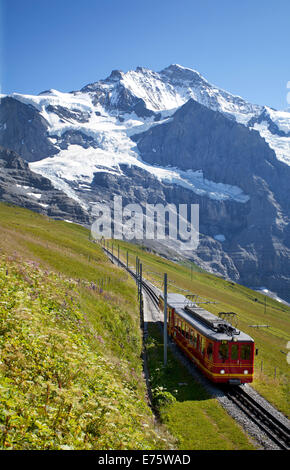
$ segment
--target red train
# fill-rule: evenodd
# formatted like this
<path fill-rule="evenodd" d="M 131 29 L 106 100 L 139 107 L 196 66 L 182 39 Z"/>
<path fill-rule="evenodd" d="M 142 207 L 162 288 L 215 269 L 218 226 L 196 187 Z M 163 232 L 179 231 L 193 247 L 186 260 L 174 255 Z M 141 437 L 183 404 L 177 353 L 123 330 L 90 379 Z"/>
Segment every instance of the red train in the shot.
<path fill-rule="evenodd" d="M 168 294 L 167 299 L 167 324 L 168 334 L 183 351 L 212 382 L 234 384 L 249 383 L 253 381 L 254 365 L 254 352 L 255 348 L 254 341 L 250 336 L 238 330 L 222 318 L 218 317 L 202 308 L 192 301 L 180 294 Z M 164 302 L 161 295 L 159 298 L 159 309 L 164 310 Z"/>

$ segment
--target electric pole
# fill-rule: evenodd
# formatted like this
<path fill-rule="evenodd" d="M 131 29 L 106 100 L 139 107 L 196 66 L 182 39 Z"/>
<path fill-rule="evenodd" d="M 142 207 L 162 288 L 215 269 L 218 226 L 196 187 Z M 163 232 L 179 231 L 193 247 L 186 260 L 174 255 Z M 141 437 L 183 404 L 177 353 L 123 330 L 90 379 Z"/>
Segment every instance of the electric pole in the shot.
<path fill-rule="evenodd" d="M 140 275 L 139 276 L 139 293 L 140 309 L 140 315 L 142 315 L 142 263 L 140 263 L 139 270 Z"/>
<path fill-rule="evenodd" d="M 164 366 L 168 365 L 167 364 L 167 273 L 164 273 L 164 333 Z"/>

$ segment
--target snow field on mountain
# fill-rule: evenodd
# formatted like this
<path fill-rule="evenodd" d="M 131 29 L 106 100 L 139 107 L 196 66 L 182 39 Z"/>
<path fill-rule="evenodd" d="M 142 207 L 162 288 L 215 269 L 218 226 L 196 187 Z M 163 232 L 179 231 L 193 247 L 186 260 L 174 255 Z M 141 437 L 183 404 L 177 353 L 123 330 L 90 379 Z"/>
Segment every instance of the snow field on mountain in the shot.
<path fill-rule="evenodd" d="M 64 133 L 81 133 L 94 140 L 96 147 L 83 148 L 79 145 L 70 145 L 53 157 L 31 163 L 31 169 L 49 178 L 56 187 L 65 191 L 68 196 L 80 201 L 72 188 L 72 183 L 80 184 L 92 182 L 94 173 L 98 171 L 116 172 L 121 174 L 120 165 L 124 164 L 137 166 L 156 176 L 161 181 L 175 184 L 188 188 L 197 194 L 219 200 L 233 200 L 243 203 L 250 198 L 238 187 L 211 181 L 204 178 L 202 171 L 182 171 L 177 168 L 159 167 L 148 164 L 141 160 L 136 144 L 129 138 L 134 134 L 146 131 L 151 127 L 159 125 L 171 119 L 171 115 L 191 97 L 211 109 L 219 111 L 234 118 L 245 126 L 252 117 L 258 116 L 265 108 L 272 122 L 285 132 L 290 132 L 290 113 L 252 104 L 242 99 L 212 85 L 194 70 L 174 64 L 157 73 L 139 66 L 135 71 L 119 72 L 106 79 L 90 85 L 90 89 L 69 93 L 63 93 L 56 90 L 49 90 L 36 96 L 13 93 L 11 97 L 36 108 L 48 124 L 48 133 L 52 142 L 55 146 Z M 161 112 L 162 121 L 154 121 L 154 117 L 139 117 L 134 113 L 119 112 L 114 106 L 119 102 L 120 86 L 145 102 L 147 108 L 156 112 Z M 276 153 L 278 159 L 290 166 L 290 138 L 271 134 L 268 123 L 264 122 L 253 126 Z M 113 107 L 107 110 L 96 98 L 96 90 L 103 92 Z M 68 111 L 66 118 L 56 111 L 56 106 Z M 84 122 L 80 121 L 75 113 L 79 113 L 85 117 Z M 46 108 L 50 105 L 55 108 L 55 112 Z"/>
<path fill-rule="evenodd" d="M 279 160 L 290 166 L 290 137 L 282 137 L 271 133 L 268 128 L 268 123 L 265 121 L 259 124 L 255 122 L 254 129 L 260 133 L 261 137 L 263 137 L 270 147 L 274 150 L 278 160 Z"/>

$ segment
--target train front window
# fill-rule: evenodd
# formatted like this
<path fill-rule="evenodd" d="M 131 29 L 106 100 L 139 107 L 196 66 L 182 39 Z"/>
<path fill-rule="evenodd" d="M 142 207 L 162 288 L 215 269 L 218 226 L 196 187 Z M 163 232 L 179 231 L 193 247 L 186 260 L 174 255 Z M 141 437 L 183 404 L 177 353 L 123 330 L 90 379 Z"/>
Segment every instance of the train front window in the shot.
<path fill-rule="evenodd" d="M 231 359 L 236 360 L 238 359 L 238 344 L 232 344 L 231 349 Z"/>
<path fill-rule="evenodd" d="M 228 358 L 229 352 L 229 348 L 228 343 L 221 343 L 219 346 L 219 358 L 224 360 Z"/>
<path fill-rule="evenodd" d="M 251 346 L 249 345 L 242 345 L 241 350 L 241 359 L 244 360 L 250 360 L 251 356 Z"/>

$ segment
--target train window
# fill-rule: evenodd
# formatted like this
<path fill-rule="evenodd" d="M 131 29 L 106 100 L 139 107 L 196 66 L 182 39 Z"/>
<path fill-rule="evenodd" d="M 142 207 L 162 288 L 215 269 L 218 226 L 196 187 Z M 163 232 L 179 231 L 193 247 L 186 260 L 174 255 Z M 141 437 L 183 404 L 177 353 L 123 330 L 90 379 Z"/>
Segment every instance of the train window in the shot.
<path fill-rule="evenodd" d="M 221 343 L 219 346 L 219 358 L 224 360 L 228 358 L 229 352 L 229 348 L 228 343 Z"/>
<path fill-rule="evenodd" d="M 207 349 L 207 355 L 210 361 L 211 359 L 212 361 L 213 355 L 213 347 L 212 343 L 209 343 Z"/>
<path fill-rule="evenodd" d="M 193 344 L 196 349 L 197 347 L 197 336 L 195 332 L 193 332 Z"/>
<path fill-rule="evenodd" d="M 186 323 L 183 322 L 183 336 L 186 337 L 186 332 L 187 328 Z"/>
<path fill-rule="evenodd" d="M 197 336 L 198 350 L 201 351 L 201 338 L 199 334 Z"/>
<path fill-rule="evenodd" d="M 194 337 L 194 333 L 192 329 L 190 329 L 190 342 L 193 343 Z"/>
<path fill-rule="evenodd" d="M 251 346 L 249 345 L 242 345 L 241 348 L 241 359 L 246 360 L 250 360 L 251 356 Z"/>
<path fill-rule="evenodd" d="M 205 340 L 202 336 L 201 338 L 201 351 L 204 356 L 205 353 Z"/>
<path fill-rule="evenodd" d="M 231 347 L 231 359 L 236 360 L 238 359 L 238 344 L 232 344 Z"/>

